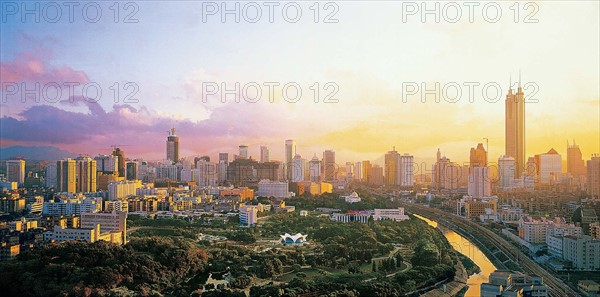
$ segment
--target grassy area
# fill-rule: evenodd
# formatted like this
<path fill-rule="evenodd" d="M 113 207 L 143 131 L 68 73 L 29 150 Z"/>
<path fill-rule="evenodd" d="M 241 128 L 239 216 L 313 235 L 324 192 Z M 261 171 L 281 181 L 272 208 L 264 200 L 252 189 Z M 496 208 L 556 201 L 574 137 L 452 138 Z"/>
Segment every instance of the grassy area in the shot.
<path fill-rule="evenodd" d="M 297 277 L 300 278 L 302 277 L 298 275 L 300 273 L 305 273 L 303 274 L 307 275 L 302 278 L 307 279 L 311 279 L 318 276 L 323 275 L 322 271 L 324 270 L 317 268 L 302 268 L 301 270 L 296 272 L 292 272 L 282 276 L 281 279 L 282 282 L 288 282 Z"/>
<path fill-rule="evenodd" d="M 463 265 L 467 271 L 468 275 L 476 274 L 477 273 L 481 272 L 481 271 L 480 267 L 475 264 L 472 260 L 462 254 L 458 253 L 457 253 L 460 260 Z"/>

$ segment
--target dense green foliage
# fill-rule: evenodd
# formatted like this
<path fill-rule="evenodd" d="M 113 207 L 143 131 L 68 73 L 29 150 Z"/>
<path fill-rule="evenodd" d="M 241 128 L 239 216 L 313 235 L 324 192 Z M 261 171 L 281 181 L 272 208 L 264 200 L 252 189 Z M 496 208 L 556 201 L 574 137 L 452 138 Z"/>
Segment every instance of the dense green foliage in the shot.
<path fill-rule="evenodd" d="M 132 294 L 146 296 L 159 295 L 165 292 L 176 294 L 185 292 L 181 285 L 190 277 L 206 270 L 207 254 L 189 241 L 176 239 L 151 237 L 142 239 L 135 239 L 123 246 L 113 244 L 102 241 L 91 243 L 74 241 L 51 244 L 30 252 L 23 253 L 14 261 L 0 263 L 0 290 L 4 296 L 116 296 Z"/>

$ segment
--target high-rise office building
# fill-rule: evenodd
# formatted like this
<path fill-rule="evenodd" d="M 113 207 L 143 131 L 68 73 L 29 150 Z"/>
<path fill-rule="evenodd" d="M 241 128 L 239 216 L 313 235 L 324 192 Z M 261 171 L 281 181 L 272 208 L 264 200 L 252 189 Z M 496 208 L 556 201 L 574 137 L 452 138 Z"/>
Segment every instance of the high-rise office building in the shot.
<path fill-rule="evenodd" d="M 355 162 L 353 172 L 353 178 L 356 180 L 362 180 L 362 162 L 358 161 L 360 162 Z"/>
<path fill-rule="evenodd" d="M 179 160 L 179 137 L 175 134 L 177 129 L 173 128 L 169 131 L 169 134 L 166 143 L 166 159 L 176 164 Z"/>
<path fill-rule="evenodd" d="M 310 179 L 311 182 L 320 182 L 321 180 L 321 162 L 315 154 L 309 163 Z"/>
<path fill-rule="evenodd" d="M 398 152 L 394 148 L 392 151 L 388 151 L 388 152 L 384 157 L 384 175 L 385 185 L 399 185 L 400 181 L 401 170 L 400 163 L 400 156 Z"/>
<path fill-rule="evenodd" d="M 346 179 L 349 181 L 353 179 L 353 174 L 354 164 L 351 162 L 346 162 L 345 171 Z"/>
<path fill-rule="evenodd" d="M 96 179 L 97 175 L 96 168 L 97 164 L 95 160 L 87 156 L 81 156 L 76 159 L 76 191 L 80 193 L 87 193 L 96 192 L 97 188 L 97 181 Z"/>
<path fill-rule="evenodd" d="M 535 155 L 535 165 L 537 169 L 537 174 L 539 183 L 544 184 L 550 184 L 559 181 L 560 177 L 562 173 L 562 160 L 561 155 L 557 153 L 555 149 L 550 149 L 547 153 Z"/>
<path fill-rule="evenodd" d="M 248 146 L 246 145 L 239 145 L 239 158 L 244 159 L 248 159 Z"/>
<path fill-rule="evenodd" d="M 219 160 L 217 166 L 217 172 L 218 178 L 217 180 L 218 184 L 223 184 L 227 179 L 228 163 L 229 165 L 228 153 L 219 153 Z"/>
<path fill-rule="evenodd" d="M 118 172 L 119 158 L 118 156 L 112 155 L 99 155 L 93 158 L 96 160 L 97 166 L 97 171 L 100 172 L 107 174 L 111 174 L 115 172 Z"/>
<path fill-rule="evenodd" d="M 513 157 L 504 155 L 499 157 L 498 162 L 499 188 L 503 191 L 510 190 L 513 186 L 515 170 L 515 160 Z"/>
<path fill-rule="evenodd" d="M 296 144 L 295 140 L 290 139 L 285 141 L 285 173 L 286 179 L 291 180 L 292 178 L 292 173 L 291 168 L 294 156 L 296 155 Z"/>
<path fill-rule="evenodd" d="M 335 152 L 331 150 L 327 150 L 323 152 L 323 161 L 322 165 L 323 175 L 323 180 L 327 182 L 335 181 L 336 177 L 337 171 L 335 160 Z"/>
<path fill-rule="evenodd" d="M 590 158 L 592 159 L 587 161 L 587 191 L 591 196 L 596 198 L 600 198 L 600 154 L 595 154 Z"/>
<path fill-rule="evenodd" d="M 517 93 L 514 95 L 511 85 L 509 88 L 505 103 L 505 155 L 515 158 L 515 177 L 520 178 L 525 168 L 525 113 L 524 96 L 519 77 L 519 83 Z"/>
<path fill-rule="evenodd" d="M 117 169 L 119 177 L 125 177 L 126 173 L 125 162 L 125 158 L 124 151 L 117 147 L 114 147 L 112 155 L 118 157 L 118 164 Z"/>
<path fill-rule="evenodd" d="M 268 147 L 266 146 L 261 146 L 260 149 L 260 162 L 262 163 L 269 162 L 270 160 L 270 152 Z"/>
<path fill-rule="evenodd" d="M 25 180 L 25 160 L 7 160 L 6 162 L 6 166 L 7 180 L 10 182 L 17 182 L 19 185 L 24 184 Z"/>
<path fill-rule="evenodd" d="M 414 157 L 406 153 L 402 155 L 401 154 L 400 159 L 400 186 L 405 187 L 412 187 L 414 184 Z"/>
<path fill-rule="evenodd" d="M 130 162 L 126 162 L 126 179 L 129 180 L 133 180 L 137 179 L 138 171 L 138 166 L 139 166 L 137 161 L 128 161 Z"/>
<path fill-rule="evenodd" d="M 475 148 L 471 148 L 470 155 L 470 166 L 471 168 L 476 167 L 483 167 L 487 166 L 487 153 L 482 143 L 478 143 L 477 147 Z"/>
<path fill-rule="evenodd" d="M 384 183 L 384 168 L 378 165 L 373 165 L 370 170 L 371 174 L 369 179 L 371 184 L 376 185 L 383 185 Z"/>
<path fill-rule="evenodd" d="M 76 161 L 70 158 L 65 158 L 67 159 L 57 161 L 56 171 L 57 170 L 56 177 L 57 183 L 56 181 L 57 192 L 65 192 L 74 193 L 76 190 Z"/>
<path fill-rule="evenodd" d="M 362 163 L 361 168 L 362 166 L 362 181 L 369 184 L 372 183 L 372 165 L 369 160 L 363 160 Z"/>
<path fill-rule="evenodd" d="M 471 168 L 470 169 L 468 189 L 468 194 L 474 198 L 478 198 L 489 197 L 491 194 L 491 184 L 489 176 L 489 167 L 478 167 L 480 166 Z"/>
<path fill-rule="evenodd" d="M 581 151 L 578 145 L 577 145 L 574 140 L 571 146 L 567 140 L 567 173 L 569 173 L 573 176 L 581 176 L 586 174 L 585 166 L 583 160 Z"/>
<path fill-rule="evenodd" d="M 292 177 L 291 181 L 294 182 L 300 182 L 304 180 L 305 163 L 301 156 L 302 155 L 296 154 L 292 162 L 292 168 L 291 166 L 292 173 Z"/>

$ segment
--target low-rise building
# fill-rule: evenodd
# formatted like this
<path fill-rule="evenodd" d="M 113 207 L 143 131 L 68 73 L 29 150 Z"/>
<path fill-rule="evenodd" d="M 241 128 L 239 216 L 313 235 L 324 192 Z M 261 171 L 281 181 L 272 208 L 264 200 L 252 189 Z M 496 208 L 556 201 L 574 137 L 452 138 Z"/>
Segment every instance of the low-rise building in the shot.
<path fill-rule="evenodd" d="M 374 212 L 373 216 L 374 220 L 388 220 L 399 221 L 408 220 L 409 218 L 408 216 L 404 214 L 404 208 L 399 208 L 395 209 L 374 209 Z"/>
<path fill-rule="evenodd" d="M 251 226 L 256 224 L 258 216 L 258 211 L 259 207 L 254 205 L 244 205 L 240 207 L 239 212 L 239 216 L 240 224 L 246 226 Z"/>

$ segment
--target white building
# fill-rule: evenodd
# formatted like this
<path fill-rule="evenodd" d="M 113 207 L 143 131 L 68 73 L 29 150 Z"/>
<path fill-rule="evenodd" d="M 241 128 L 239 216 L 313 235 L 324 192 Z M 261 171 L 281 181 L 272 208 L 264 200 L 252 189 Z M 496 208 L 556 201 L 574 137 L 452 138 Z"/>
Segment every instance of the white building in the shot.
<path fill-rule="evenodd" d="M 218 179 L 217 168 L 217 164 L 210 162 L 201 159 L 196 162 L 196 169 L 193 169 L 192 171 L 196 182 L 199 187 L 212 186 L 216 186 Z"/>
<path fill-rule="evenodd" d="M 102 198 L 87 198 L 69 198 L 61 199 L 57 202 L 51 201 L 44 202 L 42 213 L 47 216 L 77 215 L 84 213 L 94 212 L 98 212 L 102 210 Z"/>
<path fill-rule="evenodd" d="M 96 170 L 100 172 L 117 172 L 118 170 L 118 164 L 119 158 L 118 156 L 110 155 L 99 155 L 93 158 L 96 160 Z"/>
<path fill-rule="evenodd" d="M 489 197 L 491 194 L 491 184 L 489 176 L 489 167 L 471 167 L 468 180 L 468 195 L 477 198 Z"/>
<path fill-rule="evenodd" d="M 331 220 L 333 221 L 346 223 L 351 222 L 356 222 L 367 223 L 369 218 L 372 214 L 368 211 L 350 211 L 347 213 L 335 213 L 331 214 Z"/>
<path fill-rule="evenodd" d="M 514 187 L 513 183 L 515 176 L 515 158 L 507 155 L 499 156 L 498 163 L 498 171 L 499 183 L 498 185 L 501 191 L 506 191 L 510 190 Z"/>
<path fill-rule="evenodd" d="M 353 193 L 347 196 L 342 196 L 340 197 L 344 198 L 345 202 L 350 203 L 357 203 L 361 201 L 361 199 L 357 193 L 355 192 L 353 192 Z"/>
<path fill-rule="evenodd" d="M 259 207 L 255 205 L 244 205 L 239 208 L 239 217 L 240 223 L 241 225 L 250 226 L 255 225 L 257 221 L 258 215 L 257 217 L 258 209 Z"/>
<path fill-rule="evenodd" d="M 561 155 L 557 153 L 554 149 L 552 149 L 544 154 L 536 155 L 537 171 L 540 183 L 545 184 L 549 184 L 558 181 L 560 176 L 562 173 L 562 162 Z"/>
<path fill-rule="evenodd" d="M 117 200 L 128 197 L 136 195 L 138 189 L 142 188 L 142 184 L 140 180 L 121 180 L 123 181 L 113 182 L 109 183 L 108 188 L 108 200 Z"/>
<path fill-rule="evenodd" d="M 266 146 L 260 146 L 260 162 L 262 163 L 269 162 L 270 160 L 270 152 L 268 147 Z"/>
<path fill-rule="evenodd" d="M 296 154 L 293 159 L 292 164 L 290 168 L 291 172 L 291 181 L 294 182 L 300 182 L 304 180 L 305 164 L 305 160 L 298 154 Z"/>
<path fill-rule="evenodd" d="M 399 156 L 399 165 L 401 169 L 400 178 L 400 186 L 407 187 L 412 187 L 414 184 L 414 157 L 406 153 Z"/>
<path fill-rule="evenodd" d="M 399 208 L 395 209 L 374 209 L 374 212 L 373 216 L 374 220 L 388 220 L 399 221 L 408 220 L 409 218 L 408 216 L 404 214 L 404 208 Z"/>
<path fill-rule="evenodd" d="M 579 236 L 567 236 L 563 237 L 563 259 L 571 262 L 574 268 L 581 270 L 600 270 L 600 239 L 593 239 L 592 237 L 585 235 Z"/>
<path fill-rule="evenodd" d="M 289 190 L 289 186 L 287 182 L 283 182 L 266 180 L 261 180 L 258 184 L 258 188 L 257 195 L 266 197 L 287 198 L 290 196 Z"/>

